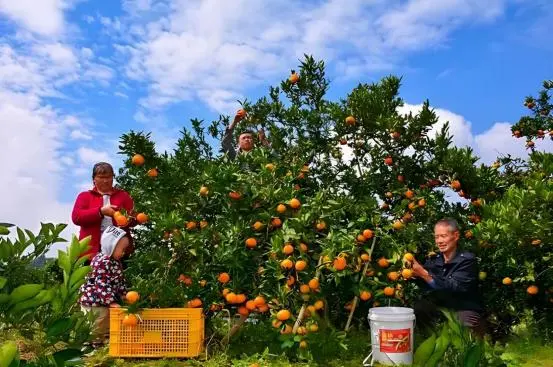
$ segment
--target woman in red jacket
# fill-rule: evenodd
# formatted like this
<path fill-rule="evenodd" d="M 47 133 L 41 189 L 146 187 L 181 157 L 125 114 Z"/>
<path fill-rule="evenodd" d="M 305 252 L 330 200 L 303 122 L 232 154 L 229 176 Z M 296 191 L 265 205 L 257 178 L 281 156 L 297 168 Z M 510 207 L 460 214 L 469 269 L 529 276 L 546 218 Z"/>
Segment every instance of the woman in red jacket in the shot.
<path fill-rule="evenodd" d="M 131 215 L 134 208 L 134 202 L 130 195 L 125 191 L 117 188 L 113 186 L 114 172 L 113 168 L 109 163 L 101 162 L 94 165 L 92 173 L 93 185 L 93 189 L 79 193 L 72 212 L 72 220 L 74 224 L 80 226 L 80 231 L 79 240 L 91 235 L 89 249 L 82 255 L 92 259 L 100 250 L 100 242 L 101 234 L 105 228 L 111 225 L 115 225 L 113 217 L 114 213 L 119 210 L 124 209 Z M 130 224 L 126 229 L 131 242 L 126 254 L 130 254 L 134 249 L 132 245 L 132 240 L 130 236 Z"/>

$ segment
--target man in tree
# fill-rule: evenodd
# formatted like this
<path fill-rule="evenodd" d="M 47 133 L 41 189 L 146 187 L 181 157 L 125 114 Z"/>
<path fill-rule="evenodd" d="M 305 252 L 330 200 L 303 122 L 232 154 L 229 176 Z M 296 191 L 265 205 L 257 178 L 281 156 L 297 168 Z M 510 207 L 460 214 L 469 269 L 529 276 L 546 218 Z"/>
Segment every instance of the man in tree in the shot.
<path fill-rule="evenodd" d="M 473 253 L 458 250 L 458 243 L 460 235 L 458 224 L 454 219 L 446 218 L 436 222 L 434 232 L 435 242 L 439 249 L 439 253 L 430 257 L 423 266 L 414 259 L 412 267 L 413 275 L 420 279 L 419 283 L 428 294 L 414 306 L 418 325 L 425 326 L 430 326 L 439 315 L 438 308 L 444 308 L 456 311 L 459 318 L 464 325 L 469 327 L 479 334 L 483 334 L 484 326 L 482 318 L 483 309 L 478 288 L 478 274 L 477 259 Z"/>
<path fill-rule="evenodd" d="M 248 130 L 241 133 L 238 138 L 238 147 L 235 148 L 233 142 L 233 135 L 235 127 L 240 121 L 244 119 L 246 115 L 244 110 L 239 110 L 236 115 L 232 123 L 227 128 L 224 136 L 222 140 L 222 148 L 232 161 L 239 154 L 250 152 L 254 147 L 254 143 L 253 132 Z M 270 147 L 270 145 L 262 128 L 258 133 L 258 138 L 262 145 L 266 147 Z"/>

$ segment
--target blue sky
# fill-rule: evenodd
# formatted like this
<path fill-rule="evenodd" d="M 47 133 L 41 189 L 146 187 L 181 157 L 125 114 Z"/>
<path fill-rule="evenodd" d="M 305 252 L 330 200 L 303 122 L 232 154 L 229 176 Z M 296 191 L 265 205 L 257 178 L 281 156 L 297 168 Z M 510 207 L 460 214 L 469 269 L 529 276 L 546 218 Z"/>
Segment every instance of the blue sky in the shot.
<path fill-rule="evenodd" d="M 272 1 L 264 0 L 119 0 L 107 1 L 73 0 L 0 0 L 0 136 L 9 138 L 0 160 L 8 178 L 0 183 L 2 191 L 11 193 L 0 211 L 0 218 L 30 228 L 36 228 L 40 220 L 68 222 L 72 203 L 77 193 L 90 185 L 90 169 L 95 161 L 108 160 L 118 165 L 117 138 L 129 129 L 152 131 L 156 142 L 162 149 L 170 149 L 180 129 L 195 117 L 211 121 L 220 113 L 231 114 L 238 108 L 237 99 L 254 99 L 265 94 L 269 85 L 275 85 L 296 67 L 301 54 L 308 53 L 326 61 L 332 85 L 329 95 L 333 98 L 342 97 L 359 82 L 373 82 L 388 74 L 403 75 L 402 96 L 406 102 L 405 111 L 416 111 L 420 103 L 428 98 L 443 121 L 450 121 L 457 145 L 471 145 L 486 163 L 492 161 L 498 153 L 525 154 L 523 143 L 510 138 L 508 126 L 526 112 L 522 105 L 523 98 L 539 89 L 543 80 L 553 78 L 553 46 L 548 33 L 553 23 L 553 3 L 549 1 L 503 0 L 350 0 Z M 552 150 L 552 143 L 542 143 L 541 149 Z"/>

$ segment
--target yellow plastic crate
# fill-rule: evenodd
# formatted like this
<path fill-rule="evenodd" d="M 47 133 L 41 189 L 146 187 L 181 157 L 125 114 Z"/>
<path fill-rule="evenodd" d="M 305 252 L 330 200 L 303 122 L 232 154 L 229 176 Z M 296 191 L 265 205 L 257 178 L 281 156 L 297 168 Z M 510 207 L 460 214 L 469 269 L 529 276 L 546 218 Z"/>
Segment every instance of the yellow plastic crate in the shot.
<path fill-rule="evenodd" d="M 203 351 L 204 331 L 204 316 L 201 308 L 176 308 L 154 309 L 143 309 L 138 313 L 140 317 L 138 325 L 133 327 L 125 326 L 122 323 L 127 311 L 122 308 L 111 308 L 110 313 L 110 332 L 109 355 L 115 357 L 168 358 L 196 357 Z"/>

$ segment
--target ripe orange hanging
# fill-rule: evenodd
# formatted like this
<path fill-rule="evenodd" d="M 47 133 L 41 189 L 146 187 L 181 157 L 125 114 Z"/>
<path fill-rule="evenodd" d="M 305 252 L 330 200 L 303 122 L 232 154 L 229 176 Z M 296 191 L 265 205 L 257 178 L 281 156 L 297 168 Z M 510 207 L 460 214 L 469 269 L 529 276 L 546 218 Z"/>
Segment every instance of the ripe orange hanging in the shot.
<path fill-rule="evenodd" d="M 294 266 L 293 262 L 289 259 L 283 259 L 281 263 L 281 267 L 285 269 L 290 269 Z"/>
<path fill-rule="evenodd" d="M 338 271 L 341 271 L 345 269 L 347 265 L 347 261 L 346 261 L 345 257 L 339 257 L 335 259 L 334 258 L 333 265 L 334 269 Z"/>
<path fill-rule="evenodd" d="M 296 84 L 299 80 L 299 75 L 294 71 L 292 71 L 289 77 L 289 82 L 292 84 Z"/>
<path fill-rule="evenodd" d="M 284 321 L 288 320 L 291 316 L 291 314 L 289 310 L 284 309 L 279 311 L 278 311 L 276 316 L 279 321 Z"/>
<path fill-rule="evenodd" d="M 283 248 L 282 252 L 286 255 L 291 255 L 294 251 L 294 247 L 289 243 L 287 243 Z"/>
<path fill-rule="evenodd" d="M 300 208 L 301 204 L 301 202 L 296 198 L 294 198 L 290 200 L 289 205 L 292 209 L 296 209 Z"/>
<path fill-rule="evenodd" d="M 254 300 L 256 306 L 259 307 L 266 304 L 265 298 L 262 296 L 257 296 Z"/>
<path fill-rule="evenodd" d="M 362 234 L 363 234 L 363 236 L 367 239 L 372 239 L 374 235 L 374 232 L 370 229 L 365 229 Z"/>
<path fill-rule="evenodd" d="M 392 287 L 385 287 L 384 290 L 384 295 L 390 297 L 394 296 L 395 292 L 395 289 Z"/>
<path fill-rule="evenodd" d="M 388 260 L 385 258 L 380 258 L 378 261 L 378 266 L 382 268 L 386 268 L 390 265 Z"/>
<path fill-rule="evenodd" d="M 257 241 L 256 239 L 252 237 L 253 238 L 249 238 L 245 240 L 246 247 L 251 249 L 256 247 L 257 245 Z"/>
<path fill-rule="evenodd" d="M 136 215 L 136 219 L 139 224 L 143 224 L 147 222 L 149 218 L 148 217 L 145 213 L 140 213 Z"/>
<path fill-rule="evenodd" d="M 158 175 L 158 170 L 155 168 L 153 168 L 147 171 L 147 176 L 151 178 L 156 178 Z"/>
<path fill-rule="evenodd" d="M 125 297 L 126 301 L 130 304 L 133 304 L 137 302 L 140 298 L 140 296 L 138 292 L 134 291 L 128 291 Z"/>
<path fill-rule="evenodd" d="M 277 205 L 276 211 L 280 214 L 282 214 L 286 212 L 286 206 L 284 204 L 281 204 Z"/>
<path fill-rule="evenodd" d="M 371 292 L 365 290 L 360 293 L 360 299 L 363 301 L 368 301 L 372 296 Z"/>
<path fill-rule="evenodd" d="M 145 158 L 140 154 L 136 154 L 132 157 L 131 161 L 133 165 L 138 166 L 142 166 L 145 162 Z"/>
<path fill-rule="evenodd" d="M 208 196 L 209 192 L 209 190 L 206 186 L 202 186 L 199 191 L 199 194 L 204 197 Z"/>
<path fill-rule="evenodd" d="M 351 116 L 346 117 L 345 121 L 347 125 L 352 126 L 356 124 L 356 120 L 355 117 L 350 115 Z"/>
<path fill-rule="evenodd" d="M 138 325 L 138 318 L 136 315 L 132 314 L 129 314 L 125 316 L 122 322 L 122 323 L 124 326 L 133 327 Z"/>
<path fill-rule="evenodd" d="M 229 197 L 233 200 L 240 200 L 242 196 L 241 193 L 240 193 L 236 191 L 233 191 L 229 193 Z"/>
<path fill-rule="evenodd" d="M 125 227 L 128 225 L 129 221 L 127 217 L 123 215 L 118 215 L 120 216 L 114 216 L 115 221 L 117 226 L 121 227 Z"/>
<path fill-rule="evenodd" d="M 303 260 L 300 260 L 296 262 L 295 267 L 296 271 L 301 271 L 305 270 L 307 266 L 307 262 Z"/>
<path fill-rule="evenodd" d="M 317 290 L 318 289 L 320 285 L 319 280 L 318 278 L 312 278 L 308 283 L 309 287 L 313 290 Z"/>
<path fill-rule="evenodd" d="M 218 277 L 218 281 L 223 284 L 225 284 L 229 282 L 230 280 L 230 275 L 228 273 L 224 272 L 222 273 L 220 273 Z"/>

